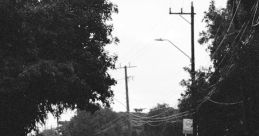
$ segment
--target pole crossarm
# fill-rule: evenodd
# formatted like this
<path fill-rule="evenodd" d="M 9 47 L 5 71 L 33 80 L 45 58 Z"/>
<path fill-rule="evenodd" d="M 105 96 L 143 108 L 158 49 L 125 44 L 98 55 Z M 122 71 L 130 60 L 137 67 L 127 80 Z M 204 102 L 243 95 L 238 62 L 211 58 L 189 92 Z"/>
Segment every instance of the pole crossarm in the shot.
<path fill-rule="evenodd" d="M 194 14 L 195 15 L 197 13 L 191 13 L 193 12 L 190 13 L 186 12 L 182 12 L 182 10 L 181 8 L 181 12 L 173 12 L 172 13 L 171 8 L 169 8 L 169 14 L 172 14 L 177 15 L 175 14 L 180 15 L 189 15 Z"/>
<path fill-rule="evenodd" d="M 196 97 L 197 93 L 194 88 L 195 74 L 195 57 L 194 53 L 195 55 L 194 44 L 194 14 L 195 16 L 193 2 L 191 2 L 191 12 L 189 13 L 185 13 L 181 8 L 181 11 L 179 12 L 171 12 L 171 7 L 169 10 L 169 14 L 172 15 L 190 15 L 191 17 L 191 57 L 187 57 L 190 58 L 191 62 L 191 78 L 192 82 L 191 89 L 191 94 L 194 106 L 194 107 L 198 106 L 194 103 L 196 103 L 196 99 L 198 99 Z M 198 120 L 197 112 L 193 115 L 193 136 L 197 136 L 198 135 L 197 118 Z"/>
<path fill-rule="evenodd" d="M 131 120 L 129 114 L 130 116 L 130 112 L 129 97 L 128 82 L 129 75 L 128 77 L 127 70 L 129 68 L 134 68 L 137 66 L 129 66 L 131 65 L 127 66 L 126 65 L 123 67 L 121 66 L 114 69 L 124 69 L 125 73 L 125 81 L 126 97 L 126 110 L 128 117 L 127 126 L 128 124 L 128 135 L 126 136 L 132 136 L 132 129 Z"/>

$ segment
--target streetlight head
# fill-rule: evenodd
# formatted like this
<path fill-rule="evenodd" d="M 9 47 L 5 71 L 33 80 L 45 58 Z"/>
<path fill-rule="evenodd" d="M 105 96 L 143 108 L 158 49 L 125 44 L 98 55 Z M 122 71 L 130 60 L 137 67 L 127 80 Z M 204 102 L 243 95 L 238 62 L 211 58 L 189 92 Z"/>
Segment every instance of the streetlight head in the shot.
<path fill-rule="evenodd" d="M 164 41 L 164 39 L 160 38 L 159 39 L 155 39 L 155 41 Z"/>

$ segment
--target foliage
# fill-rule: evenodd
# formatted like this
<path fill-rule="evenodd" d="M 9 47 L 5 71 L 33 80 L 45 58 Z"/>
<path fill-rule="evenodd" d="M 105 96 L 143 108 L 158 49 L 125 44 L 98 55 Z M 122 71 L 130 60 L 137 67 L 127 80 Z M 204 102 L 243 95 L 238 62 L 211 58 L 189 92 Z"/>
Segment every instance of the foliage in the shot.
<path fill-rule="evenodd" d="M 52 129 L 48 129 L 46 130 L 45 130 L 38 135 L 36 136 L 60 136 L 56 130 Z"/>
<path fill-rule="evenodd" d="M 209 86 L 210 85 L 208 79 L 211 74 L 212 73 L 211 68 L 207 69 L 203 68 L 205 69 L 201 69 L 197 71 L 196 70 L 196 75 L 194 84 L 193 85 L 195 90 L 197 94 L 196 95 L 196 105 L 207 95 Z M 181 94 L 181 98 L 177 100 L 179 101 L 179 102 L 178 106 L 180 111 L 182 112 L 191 110 L 195 110 L 191 92 L 191 85 L 192 87 L 191 79 L 184 80 L 184 78 L 180 83 L 180 85 L 186 87 L 186 88 L 185 92 Z M 191 70 L 189 68 L 185 68 L 185 72 L 186 71 L 191 74 Z"/>
<path fill-rule="evenodd" d="M 258 108 L 259 104 L 257 100 L 259 97 L 258 88 L 259 76 L 258 66 L 259 62 L 258 55 L 259 54 L 258 49 L 259 32 L 258 25 L 254 25 L 259 22 L 254 20 L 259 14 L 256 9 L 258 9 L 256 0 L 252 0 L 248 2 L 243 0 L 239 1 L 229 0 L 226 9 L 216 9 L 214 0 L 212 0 L 208 12 L 205 12 L 204 21 L 206 24 L 206 30 L 200 33 L 200 43 L 207 46 L 213 65 L 212 71 L 203 73 L 210 76 L 204 76 L 201 78 L 196 78 L 194 86 L 198 96 L 195 102 L 198 106 L 196 108 L 198 115 L 199 135 L 203 136 L 208 135 L 222 136 L 257 135 L 259 134 L 258 130 L 259 126 L 257 125 L 259 112 Z M 182 84 L 187 87 L 186 93 L 182 95 L 179 106 L 180 110 L 187 110 L 193 107 L 188 103 L 194 103 L 190 96 L 190 81 Z M 205 80 L 205 89 L 201 86 L 198 85 L 204 82 Z M 199 76 L 200 72 L 196 72 L 196 77 Z M 203 91 L 204 89 L 204 93 L 198 93 Z"/>
<path fill-rule="evenodd" d="M 142 134 L 144 136 L 170 136 L 172 135 L 177 136 L 181 136 L 182 134 L 182 125 L 181 118 L 180 118 L 173 122 L 168 121 L 158 122 L 151 122 L 149 123 L 144 125 L 144 128 Z M 147 114 L 147 117 L 157 116 L 156 117 L 163 117 L 161 118 L 168 116 L 178 113 L 178 110 L 174 109 L 175 108 L 170 107 L 166 104 L 158 104 L 157 106 L 151 109 L 150 110 Z"/>
<path fill-rule="evenodd" d="M 113 96 L 110 86 L 115 84 L 115 80 L 107 73 L 107 70 L 114 67 L 116 56 L 112 56 L 104 50 L 104 45 L 119 41 L 111 35 L 112 25 L 107 25 L 106 21 L 111 19 L 111 14 L 117 12 L 117 8 L 111 3 L 105 0 L 68 0 L 18 0 L 10 1 L 6 0 L 0 2 L 0 87 L 0 135 L 16 136 L 25 134 L 36 128 L 35 124 L 39 122 L 43 123 L 48 111 L 58 116 L 66 108 L 78 108 L 93 111 L 98 108 L 98 101 L 109 107 L 109 98 Z"/>
<path fill-rule="evenodd" d="M 94 113 L 92 113 L 84 111 L 79 111 L 77 115 L 70 120 L 72 121 L 67 122 L 60 127 L 59 129 L 62 134 L 62 136 L 93 136 L 97 135 L 102 136 L 120 136 L 125 133 L 124 131 L 123 124 L 126 121 L 123 114 L 116 113 L 109 109 L 102 109 Z"/>
<path fill-rule="evenodd" d="M 129 116 L 125 113 L 115 112 L 109 109 L 102 109 L 94 113 L 82 111 L 78 112 L 79 113 L 68 122 L 63 122 L 58 129 L 62 136 L 128 136 L 128 128 L 127 124 Z M 172 136 L 170 135 L 178 136 L 182 136 L 182 118 L 174 119 L 174 123 L 170 120 L 159 122 L 154 122 L 141 124 L 140 118 L 132 118 L 138 116 L 148 118 L 155 117 L 159 118 L 159 117 L 163 118 L 174 115 L 174 114 L 178 114 L 178 110 L 168 106 L 167 104 L 159 104 L 153 108 L 147 113 L 135 112 L 130 112 L 131 118 L 132 136 Z"/>

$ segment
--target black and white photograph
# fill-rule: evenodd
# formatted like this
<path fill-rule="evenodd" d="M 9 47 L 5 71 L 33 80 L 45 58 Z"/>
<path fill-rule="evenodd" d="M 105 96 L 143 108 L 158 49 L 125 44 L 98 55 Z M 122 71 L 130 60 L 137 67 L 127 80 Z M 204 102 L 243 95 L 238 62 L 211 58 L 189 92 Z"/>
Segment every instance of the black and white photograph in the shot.
<path fill-rule="evenodd" d="M 0 136 L 259 136 L 259 0 L 0 0 Z"/>

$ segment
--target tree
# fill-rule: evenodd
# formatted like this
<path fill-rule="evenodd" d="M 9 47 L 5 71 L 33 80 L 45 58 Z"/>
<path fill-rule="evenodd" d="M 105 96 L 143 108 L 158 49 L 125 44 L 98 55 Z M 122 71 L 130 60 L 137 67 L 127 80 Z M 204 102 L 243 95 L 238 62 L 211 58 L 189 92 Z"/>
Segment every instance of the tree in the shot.
<path fill-rule="evenodd" d="M 194 102 L 191 93 L 191 87 L 193 84 L 193 89 L 195 89 L 196 95 L 197 97 L 195 103 L 196 101 L 196 105 L 206 96 L 209 90 L 207 89 L 209 86 L 210 85 L 208 79 L 212 72 L 210 67 L 209 69 L 204 68 L 197 71 L 196 71 L 195 75 L 196 75 L 195 81 L 192 85 L 192 83 L 191 79 L 183 79 L 180 83 L 180 85 L 186 88 L 185 92 L 181 94 L 181 98 L 178 99 L 179 103 L 178 102 L 178 107 L 181 113 L 182 112 L 188 111 L 192 110 L 196 110 L 194 108 Z M 185 67 L 184 70 L 190 74 L 191 77 L 191 72 L 190 68 Z"/>
<path fill-rule="evenodd" d="M 107 73 L 107 70 L 114 67 L 116 56 L 111 56 L 108 52 L 103 49 L 105 45 L 119 40 L 111 35 L 112 25 L 107 25 L 106 21 L 111 19 L 111 14 L 117 11 L 117 7 L 105 0 L 96 0 L 92 1 L 88 0 L 23 0 L 9 1 L 1 1 L 0 8 L 0 91 L 0 135 L 6 135 L 11 136 L 24 135 L 34 129 L 36 129 L 36 123 L 43 123 L 49 111 L 58 117 L 65 108 L 74 108 L 85 109 L 91 111 L 97 110 L 99 106 L 96 102 L 101 102 L 105 106 L 109 106 L 109 100 L 113 95 L 113 91 L 109 88 L 117 82 Z"/>
<path fill-rule="evenodd" d="M 258 61 L 259 63 L 258 54 L 258 36 L 259 32 L 254 20 L 258 14 L 257 9 L 258 3 L 254 0 L 248 2 L 242 1 L 237 1 L 229 0 L 227 8 L 216 17 L 214 18 L 222 18 L 224 21 L 219 21 L 209 16 L 214 12 L 208 12 L 205 17 L 208 23 L 207 28 L 209 30 L 215 30 L 213 31 L 207 31 L 207 35 L 213 35 L 216 37 L 209 37 L 202 35 L 213 42 L 209 45 L 211 53 L 211 57 L 214 62 L 215 72 L 217 76 L 216 80 L 223 80 L 217 86 L 218 93 L 214 94 L 214 99 L 223 102 L 237 102 L 242 100 L 243 104 L 235 108 L 237 110 L 227 111 L 226 117 L 232 113 L 236 121 L 237 120 L 241 120 L 230 124 L 224 128 L 229 130 L 228 135 L 235 135 L 238 129 L 244 131 L 238 134 L 241 135 L 259 135 L 256 131 L 259 127 L 256 123 L 258 120 L 258 111 L 255 107 L 259 107 L 259 103 L 255 102 L 259 97 L 257 89 L 258 87 Z M 227 27 L 227 29 L 221 29 L 220 23 Z M 231 129 L 236 130 L 231 132 Z"/>
<path fill-rule="evenodd" d="M 215 8 L 215 2 L 212 0 L 208 12 L 205 12 L 204 22 L 206 23 L 206 30 L 201 33 L 199 42 L 207 46 L 214 65 L 210 76 L 205 78 L 207 89 L 205 89 L 208 95 L 201 97 L 203 101 L 197 101 L 199 104 L 197 111 L 200 117 L 198 121 L 199 129 L 199 133 L 201 136 L 209 135 L 213 136 L 214 135 L 221 136 L 226 135 L 230 136 L 247 135 L 258 135 L 258 125 L 254 122 L 258 122 L 258 109 L 259 103 L 255 100 L 259 98 L 257 89 L 259 88 L 258 84 L 258 66 L 259 62 L 258 55 L 258 26 L 256 25 L 255 17 L 258 17 L 257 7 L 258 5 L 257 1 L 253 0 L 248 2 L 244 1 L 237 1 L 229 0 L 228 3 L 227 8 L 219 10 Z M 189 101 L 191 100 L 189 98 L 180 100 L 180 106 Z M 203 89 L 198 86 L 196 86 L 198 91 Z M 203 80 L 198 79 L 195 83 L 198 83 Z M 188 96 L 188 91 L 182 96 Z M 190 89 L 188 85 L 186 89 Z"/>
<path fill-rule="evenodd" d="M 182 134 L 182 122 L 181 118 L 178 118 L 173 120 L 168 118 L 167 120 L 166 117 L 171 116 L 178 113 L 178 110 L 174 109 L 175 108 L 170 107 L 166 104 L 158 104 L 157 106 L 151 109 L 150 110 L 147 115 L 146 118 L 145 122 L 148 122 L 144 124 L 144 128 L 142 134 L 144 136 L 170 136 L 172 135 L 177 136 L 181 136 Z M 158 118 L 162 119 L 164 120 L 158 120 Z"/>
<path fill-rule="evenodd" d="M 77 115 L 70 120 L 72 121 L 67 122 L 64 124 L 59 128 L 61 133 L 62 133 L 62 136 L 97 136 L 95 135 L 104 136 L 119 136 L 123 135 L 125 130 L 123 129 L 123 125 L 125 125 L 126 120 L 124 114 L 116 113 L 109 109 L 102 109 L 94 113 L 92 113 L 84 111 L 79 111 Z"/>
<path fill-rule="evenodd" d="M 39 136 L 60 136 L 56 130 L 52 129 L 48 129 L 46 130 L 45 130 L 38 135 Z"/>

